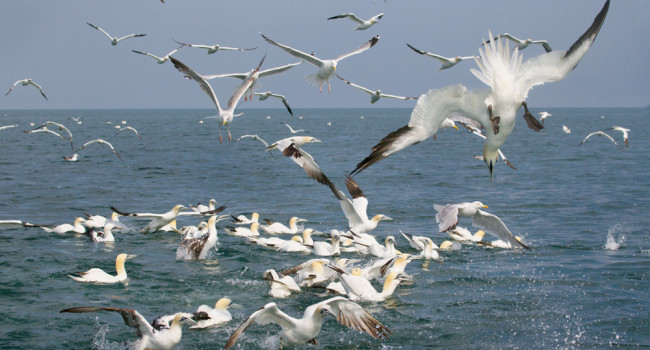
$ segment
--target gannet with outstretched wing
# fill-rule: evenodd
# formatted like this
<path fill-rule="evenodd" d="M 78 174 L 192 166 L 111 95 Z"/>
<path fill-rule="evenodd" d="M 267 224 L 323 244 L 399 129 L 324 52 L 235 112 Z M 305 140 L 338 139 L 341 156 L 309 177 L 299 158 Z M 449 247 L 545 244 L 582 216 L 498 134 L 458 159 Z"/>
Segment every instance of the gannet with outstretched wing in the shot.
<path fill-rule="evenodd" d="M 248 51 L 257 49 L 257 47 L 253 48 L 238 48 L 222 46 L 218 44 L 211 45 L 191 44 L 180 42 L 173 40 L 177 43 L 183 46 L 205 49 L 206 49 L 208 50 L 207 54 L 213 54 L 219 51 L 219 50 L 230 51 Z"/>
<path fill-rule="evenodd" d="M 347 13 L 338 15 L 327 18 L 328 20 L 344 18 L 348 18 L 359 25 L 354 30 L 363 30 L 367 29 L 379 21 L 383 17 L 384 13 L 379 14 L 374 16 L 367 20 L 363 20 L 352 13 Z"/>
<path fill-rule="evenodd" d="M 495 37 L 494 40 L 504 37 L 514 42 L 519 50 L 523 50 L 532 44 L 542 45 L 547 53 L 553 51 L 548 41 L 544 40 L 520 39 L 508 33 L 504 33 Z"/>
<path fill-rule="evenodd" d="M 442 64 L 440 70 L 447 69 L 452 67 L 464 60 L 470 60 L 474 59 L 474 56 L 458 56 L 450 58 L 439 55 L 429 52 L 418 49 L 414 47 L 407 43 L 406 45 L 410 48 L 415 52 L 419 54 L 427 56 L 439 60 Z"/>
<path fill-rule="evenodd" d="M 131 34 L 124 36 L 120 38 L 116 37 L 113 37 L 104 30 L 103 29 L 92 24 L 87 22 L 88 25 L 104 34 L 110 39 L 113 46 L 117 45 L 120 41 L 130 38 L 137 37 L 142 37 L 147 35 L 145 34 Z"/>
<path fill-rule="evenodd" d="M 117 157 L 121 160 L 121 156 L 117 153 L 115 149 L 112 145 L 112 144 L 102 139 L 97 139 L 84 143 L 79 149 L 75 151 L 75 153 L 80 151 L 86 147 L 87 146 L 94 143 L 103 144 L 107 145 Z"/>
<path fill-rule="evenodd" d="M 275 94 L 270 91 L 265 91 L 267 92 L 255 93 L 253 94 L 259 96 L 259 101 L 263 101 L 269 98 L 269 97 L 273 97 L 281 100 L 286 108 L 290 114 L 291 115 L 293 116 L 293 113 L 284 95 L 279 94 Z"/>
<path fill-rule="evenodd" d="M 39 89 L 40 92 L 43 97 L 47 100 L 48 100 L 41 86 L 34 82 L 31 78 L 26 78 L 28 79 L 19 80 L 15 82 L 5 95 L 6 97 L 19 83 L 23 86 L 32 85 Z"/>
<path fill-rule="evenodd" d="M 623 139 L 626 146 L 627 147 L 628 147 L 629 133 L 631 131 L 630 129 L 618 126 L 614 126 L 608 129 L 609 130 L 614 130 L 619 131 L 623 133 Z"/>
<path fill-rule="evenodd" d="M 144 52 L 135 50 L 131 50 L 132 52 L 143 55 L 148 56 L 154 59 L 155 59 L 158 64 L 162 64 L 168 61 L 171 55 L 172 55 L 181 49 L 184 46 L 181 46 L 171 51 L 165 55 L 161 57 L 159 57 L 155 55 L 148 52 Z"/>
<path fill-rule="evenodd" d="M 614 143 L 614 145 L 618 146 L 618 145 L 614 139 L 614 138 L 607 134 L 602 131 L 595 131 L 597 132 L 593 132 L 587 135 L 577 146 L 581 146 L 584 143 L 590 139 L 590 137 L 595 135 L 598 136 L 603 136 L 609 140 Z"/>
<path fill-rule="evenodd" d="M 362 86 L 350 82 L 343 78 L 338 75 L 335 75 L 347 84 L 369 94 L 371 99 L 371 104 L 373 104 L 383 97 L 388 98 L 399 99 L 404 100 L 413 99 L 417 99 L 417 97 L 406 97 L 382 93 L 382 90 L 371 90 Z"/>

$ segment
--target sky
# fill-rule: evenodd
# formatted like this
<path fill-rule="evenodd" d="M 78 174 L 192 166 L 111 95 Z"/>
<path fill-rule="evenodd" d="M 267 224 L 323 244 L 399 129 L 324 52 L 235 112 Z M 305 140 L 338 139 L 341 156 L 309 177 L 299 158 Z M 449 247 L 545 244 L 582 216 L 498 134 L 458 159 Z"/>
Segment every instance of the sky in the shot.
<path fill-rule="evenodd" d="M 262 70 L 295 62 L 295 58 L 262 40 L 260 32 L 278 42 L 323 58 L 333 58 L 356 48 L 376 35 L 381 35 L 379 42 L 369 50 L 341 61 L 336 72 L 348 80 L 371 89 L 402 96 L 418 96 L 429 90 L 460 83 L 471 89 L 486 87 L 469 72 L 477 65 L 471 61 L 462 62 L 451 69 L 440 71 L 438 62 L 409 50 L 406 43 L 420 49 L 446 56 L 476 55 L 483 39 L 488 39 L 488 29 L 494 34 L 507 32 L 521 38 L 546 39 L 555 50 L 566 50 L 589 27 L 605 0 L 497 0 L 491 1 L 355 0 L 300 1 L 296 0 L 166 0 L 164 4 L 157 0 L 71 0 L 61 1 L 29 0 L 0 0 L 0 43 L 2 62 L 0 66 L 0 90 L 7 91 L 15 81 L 29 77 L 42 86 L 50 101 L 43 99 L 35 88 L 19 86 L 7 96 L 0 97 L 0 109 L 215 108 L 210 100 L 193 81 L 186 79 L 169 62 L 159 65 L 151 58 L 136 54 L 130 50 L 146 51 L 161 56 L 179 46 L 173 40 L 191 43 L 258 48 L 246 52 L 223 51 L 210 55 L 203 49 L 184 48 L 173 56 L 201 74 L 243 73 L 253 69 L 266 54 Z M 529 94 L 528 103 L 530 107 L 642 107 L 650 105 L 650 38 L 650 2 L 646 0 L 612 1 L 605 23 L 593 46 L 575 70 L 562 81 L 535 87 Z M 305 81 L 305 77 L 316 72 L 317 67 L 304 63 L 281 74 L 261 79 L 256 90 L 260 92 L 268 90 L 285 95 L 293 108 L 365 108 L 371 106 L 369 96 L 335 78 L 331 81 L 332 93 L 322 92 Z M 379 23 L 366 30 L 354 30 L 355 24 L 347 19 L 326 20 L 331 16 L 349 12 L 365 18 L 384 13 Z M 210 81 L 220 101 L 227 101 L 239 80 L 224 78 Z M 103 34 L 88 26 L 89 21 L 115 36 L 146 32 L 146 37 L 128 39 L 113 47 Z M 415 101 L 381 99 L 372 108 L 413 108 Z M 280 101 L 256 101 L 243 103 L 241 108 L 281 108 Z M 523 50 L 524 59 L 544 53 L 538 45 Z"/>

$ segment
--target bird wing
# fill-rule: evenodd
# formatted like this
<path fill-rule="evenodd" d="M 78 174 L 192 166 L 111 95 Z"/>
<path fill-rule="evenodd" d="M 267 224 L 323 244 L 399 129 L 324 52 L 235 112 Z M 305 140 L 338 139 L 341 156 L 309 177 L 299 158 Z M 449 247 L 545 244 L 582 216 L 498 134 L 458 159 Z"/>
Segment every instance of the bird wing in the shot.
<path fill-rule="evenodd" d="M 315 305 L 321 305 L 326 304 L 331 308 L 338 322 L 347 327 L 360 331 L 365 332 L 371 336 L 378 339 L 384 339 L 388 337 L 392 334 L 391 331 L 371 315 L 362 307 L 346 298 L 342 297 L 334 297 L 321 302 Z"/>
<path fill-rule="evenodd" d="M 270 94 L 270 96 L 275 97 L 281 99 L 282 102 L 290 114 L 291 115 L 293 116 L 293 113 L 290 106 L 289 106 L 288 102 L 285 97 L 286 96 L 275 94 Z"/>
<path fill-rule="evenodd" d="M 201 88 L 211 99 L 219 111 L 222 111 L 216 96 L 210 84 L 201 76 L 193 70 L 178 60 L 172 57 L 170 59 L 176 68 L 181 72 L 186 75 L 191 79 L 198 83 Z"/>
<path fill-rule="evenodd" d="M 204 80 L 209 80 L 217 78 L 229 77 L 241 79 L 242 80 L 249 76 L 249 74 L 247 73 L 229 73 L 231 74 L 227 74 L 207 75 L 203 75 L 202 78 L 206 79 Z"/>
<path fill-rule="evenodd" d="M 92 24 L 87 22 L 87 24 L 97 30 L 98 30 L 106 35 L 109 39 L 113 40 L 113 37 L 110 35 L 104 30 L 103 29 Z"/>
<path fill-rule="evenodd" d="M 286 52 L 293 56 L 308 62 L 319 67 L 323 66 L 323 61 L 320 59 L 314 56 L 301 51 L 282 44 L 276 42 L 261 34 L 262 37 L 268 42 L 282 49 Z"/>
<path fill-rule="evenodd" d="M 244 138 L 252 138 L 261 142 L 266 146 L 264 147 L 268 147 L 268 143 L 261 138 L 257 135 L 242 135 L 235 141 L 238 141 Z"/>
<path fill-rule="evenodd" d="M 336 75 L 336 76 L 347 84 L 351 86 L 361 90 L 369 94 L 374 94 L 374 91 L 371 91 L 371 90 L 361 86 L 353 83 L 343 78 L 338 75 Z"/>
<path fill-rule="evenodd" d="M 553 50 L 548 42 L 549 41 L 543 40 L 537 40 L 530 42 L 533 44 L 538 44 L 543 46 L 546 52 L 550 52 Z"/>
<path fill-rule="evenodd" d="M 404 100 L 413 99 L 417 99 L 417 97 L 407 97 L 394 95 L 388 94 L 380 93 L 381 97 L 388 98 L 399 99 Z"/>
<path fill-rule="evenodd" d="M 435 58 L 443 62 L 447 62 L 449 59 L 445 57 L 431 53 L 431 52 L 424 51 L 416 48 L 407 43 L 406 45 L 414 51 L 419 54 L 432 57 L 433 58 Z"/>
<path fill-rule="evenodd" d="M 60 311 L 60 313 L 83 313 L 103 311 L 116 312 L 120 313 L 126 325 L 136 329 L 137 334 L 141 337 L 144 335 L 153 336 L 154 329 L 140 313 L 133 309 L 106 307 L 74 307 L 66 309 Z"/>
<path fill-rule="evenodd" d="M 43 97 L 47 100 L 48 100 L 48 99 L 45 94 L 41 86 L 36 83 L 32 81 L 30 81 L 30 84 L 38 88 Z"/>
<path fill-rule="evenodd" d="M 472 217 L 472 223 L 473 225 L 482 229 L 486 232 L 496 235 L 500 239 L 506 242 L 509 242 L 512 247 L 522 247 L 526 249 L 530 249 L 528 247 L 515 238 L 515 236 L 511 233 L 503 222 L 497 216 L 478 209 L 476 214 Z"/>
<path fill-rule="evenodd" d="M 18 80 L 20 81 L 16 81 L 11 87 L 5 95 L 6 97 L 15 87 L 15 86 L 22 82 L 22 80 Z"/>
<path fill-rule="evenodd" d="M 117 39 L 118 42 L 122 40 L 134 37 L 142 37 L 147 35 L 145 34 L 130 34 L 128 35 L 127 35 Z"/>
<path fill-rule="evenodd" d="M 231 47 L 219 46 L 219 50 L 224 50 L 241 51 L 248 51 L 257 49 L 257 47 L 251 48 L 237 48 Z"/>
<path fill-rule="evenodd" d="M 289 64 L 282 66 L 277 67 L 264 70 L 259 72 L 259 74 L 258 74 L 260 78 L 279 73 L 283 72 L 289 69 L 302 63 L 304 61 L 300 61 L 300 62 Z"/>
<path fill-rule="evenodd" d="M 144 52 L 135 50 L 131 50 L 132 52 L 147 56 L 151 57 L 157 60 L 162 60 L 162 58 L 147 52 Z"/>
<path fill-rule="evenodd" d="M 291 329 L 295 327 L 296 323 L 295 319 L 294 319 L 278 309 L 276 304 L 272 302 L 267 304 L 263 307 L 251 314 L 232 334 L 223 349 L 228 349 L 232 347 L 244 331 L 256 322 L 260 324 L 277 323 L 284 329 Z"/>
<path fill-rule="evenodd" d="M 601 131 L 598 131 L 591 133 L 577 145 L 579 146 L 586 142 L 591 136 L 595 135 L 604 136 L 614 143 L 614 144 L 618 146 L 618 145 L 614 139 L 609 135 Z"/>
<path fill-rule="evenodd" d="M 436 217 L 436 221 L 439 225 L 439 232 L 445 232 L 449 230 L 454 229 L 457 225 L 459 221 L 458 216 L 458 204 L 451 204 L 444 206 L 434 204 L 434 208 L 437 212 Z"/>
<path fill-rule="evenodd" d="M 352 204 L 356 213 L 361 219 L 363 221 L 368 221 L 367 213 L 367 209 L 368 201 L 358 184 L 354 180 L 351 176 L 347 175 L 345 181 L 346 187 L 352 198 Z"/>
<path fill-rule="evenodd" d="M 344 14 L 333 16 L 327 19 L 329 20 L 333 19 L 348 18 L 355 22 L 359 24 L 363 24 L 365 22 L 364 21 L 352 13 L 346 13 Z"/>
<path fill-rule="evenodd" d="M 338 61 L 353 55 L 358 54 L 369 49 L 377 43 L 381 35 L 377 35 L 369 40 L 369 41 L 352 51 L 341 55 L 334 59 Z"/>
<path fill-rule="evenodd" d="M 280 145 L 278 148 L 284 156 L 289 157 L 295 162 L 302 167 L 309 176 L 318 182 L 322 184 L 329 185 L 331 182 L 326 176 L 315 162 L 312 156 L 303 150 L 299 147 L 292 143 L 284 148 L 280 148 Z"/>
<path fill-rule="evenodd" d="M 251 86 L 251 85 L 255 79 L 254 76 L 260 69 L 265 59 L 266 54 L 261 60 L 257 67 L 253 71 L 250 75 L 250 78 L 240 85 L 228 101 L 227 109 L 233 111 L 240 99 Z"/>

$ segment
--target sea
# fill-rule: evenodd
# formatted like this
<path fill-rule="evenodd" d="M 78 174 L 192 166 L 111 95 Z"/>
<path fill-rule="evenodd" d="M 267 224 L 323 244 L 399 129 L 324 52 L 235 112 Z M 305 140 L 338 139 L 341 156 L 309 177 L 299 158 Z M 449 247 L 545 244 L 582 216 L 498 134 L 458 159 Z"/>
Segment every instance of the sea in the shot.
<path fill-rule="evenodd" d="M 535 115 L 544 110 L 551 113 L 540 133 L 529 129 L 521 116 L 502 150 L 517 171 L 497 162 L 492 183 L 486 165 L 473 157 L 482 154 L 483 140 L 460 128 L 442 130 L 433 138 L 393 155 L 354 176 L 368 200 L 368 215 L 385 214 L 395 221 L 382 221 L 372 233 L 380 241 L 392 234 L 401 252 L 416 254 L 399 232 L 430 237 L 437 245 L 450 237 L 438 232 L 433 205 L 481 200 L 532 250 L 508 250 L 465 244 L 458 251 L 441 252 L 442 261 L 413 260 L 404 271 L 414 278 L 401 284 L 386 302 L 360 304 L 393 333 L 384 341 L 343 326 L 328 316 L 317 339 L 320 349 L 561 349 L 650 348 L 650 187 L 649 128 L 650 108 L 532 108 Z M 224 143 L 219 143 L 219 126 L 215 119 L 202 119 L 215 113 L 210 109 L 56 110 L 0 110 L 0 125 L 19 125 L 0 132 L 0 220 L 21 220 L 36 224 L 64 224 L 88 214 L 110 216 L 112 206 L 127 212 L 164 213 L 176 205 L 205 204 L 214 197 L 229 215 L 260 213 L 260 218 L 287 223 L 293 215 L 308 220 L 303 226 L 324 233 L 347 229 L 347 220 L 331 190 L 311 179 L 297 164 L 277 151 L 268 153 L 261 142 L 251 139 L 235 140 L 245 134 L 257 135 L 269 143 L 292 136 L 284 122 L 323 142 L 303 146 L 333 183 L 345 191 L 345 177 L 382 137 L 408 123 L 410 109 L 361 108 L 357 109 L 295 109 L 293 117 L 283 109 L 248 109 L 230 125 L 232 142 L 223 128 Z M 85 235 L 47 233 L 42 228 L 0 227 L 0 349 L 129 349 L 138 338 L 134 329 L 127 327 L 118 313 L 104 312 L 80 314 L 58 313 L 63 309 L 79 306 L 134 308 L 150 321 L 160 315 L 194 310 L 203 303 L 211 306 L 222 297 L 231 298 L 233 321 L 211 330 L 184 330 L 178 349 L 222 349 L 231 333 L 253 312 L 271 301 L 292 317 L 300 317 L 307 306 L 328 298 L 322 289 L 306 289 L 285 299 L 273 299 L 261 274 L 268 269 L 283 270 L 315 257 L 309 254 L 277 252 L 225 233 L 231 221 L 218 222 L 218 245 L 206 261 L 177 261 L 174 254 L 182 238 L 176 232 L 139 233 L 148 221 L 138 217 L 120 217 L 124 230 L 115 231 L 115 243 L 94 243 Z M 125 263 L 129 282 L 107 285 L 78 283 L 67 275 L 97 267 L 114 274 L 115 258 L 120 252 L 138 255 Z M 239 349 L 278 349 L 280 326 L 252 324 L 234 346 Z M 50 133 L 23 133 L 48 121 L 63 123 L 73 134 L 73 144 Z M 84 143 L 99 138 L 112 143 L 121 160 L 105 145 L 91 144 L 80 151 L 78 163 L 63 160 Z M 618 145 L 599 135 L 578 146 L 585 136 L 601 129 L 613 137 Z M 627 148 L 619 131 L 605 130 L 615 125 L 631 129 Z M 197 225 L 202 218 L 187 216 L 178 219 L 178 226 Z M 354 253 L 341 254 L 365 264 L 374 258 Z M 459 225 L 475 232 L 470 218 L 461 218 Z M 118 126 L 138 129 L 142 140 L 129 130 L 117 133 Z M 315 349 L 315 345 L 300 345 L 299 349 Z"/>

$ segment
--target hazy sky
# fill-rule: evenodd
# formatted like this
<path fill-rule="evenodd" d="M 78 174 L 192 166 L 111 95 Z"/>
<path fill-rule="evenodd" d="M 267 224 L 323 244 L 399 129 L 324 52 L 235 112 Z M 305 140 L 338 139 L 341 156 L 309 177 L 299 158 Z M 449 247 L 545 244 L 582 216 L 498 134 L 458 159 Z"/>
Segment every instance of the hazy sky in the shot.
<path fill-rule="evenodd" d="M 0 68 L 0 88 L 4 94 L 16 80 L 30 77 L 43 86 L 50 101 L 45 101 L 35 88 L 18 87 L 8 96 L 1 96 L 0 109 L 137 108 L 213 108 L 212 103 L 193 81 L 184 79 L 170 62 L 160 65 L 150 58 L 132 53 L 133 49 L 163 55 L 178 46 L 172 39 L 190 43 L 259 48 L 248 52 L 223 51 L 210 55 L 204 50 L 185 47 L 174 56 L 201 74 L 247 72 L 267 54 L 263 69 L 298 61 L 282 50 L 265 42 L 259 32 L 276 41 L 324 58 L 332 58 L 352 50 L 379 33 L 381 38 L 376 46 L 365 52 L 341 61 L 337 71 L 344 78 L 369 88 L 404 96 L 418 96 L 430 89 L 461 83 L 472 89 L 485 87 L 468 71 L 477 65 L 470 61 L 440 72 L 438 62 L 412 52 L 405 44 L 446 56 L 474 55 L 490 29 L 494 34 L 507 32 L 522 38 L 547 39 L 554 49 L 566 50 L 590 25 L 605 1 L 591 0 L 498 1 L 350 0 L 309 1 L 305 0 L 166 0 L 165 5 L 156 0 L 68 0 L 62 1 L 0 0 L 0 42 L 2 61 Z M 650 2 L 646 0 L 613 1 L 602 29 L 594 44 L 577 68 L 562 81 L 535 87 L 528 96 L 530 107 L 636 107 L 650 104 L 650 39 Z M 260 81 L 257 90 L 285 94 L 293 108 L 322 107 L 370 107 L 369 96 L 333 78 L 332 93 L 322 92 L 305 81 L 306 76 L 315 72 L 317 67 L 304 63 L 286 72 Z M 368 30 L 354 31 L 355 24 L 348 19 L 326 20 L 331 16 L 351 11 L 364 19 L 385 12 L 380 22 Z M 86 22 L 96 24 L 115 36 L 146 32 L 146 37 L 128 39 L 113 47 L 104 35 L 88 26 Z M 225 103 L 239 79 L 210 80 L 219 99 Z M 413 107 L 416 102 L 381 99 L 374 107 Z M 280 101 L 246 102 L 242 108 L 282 107 Z M 534 46 L 523 51 L 525 58 L 543 53 L 542 47 Z"/>

